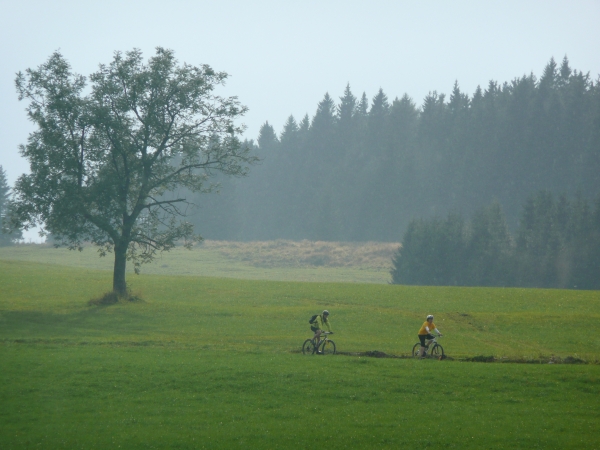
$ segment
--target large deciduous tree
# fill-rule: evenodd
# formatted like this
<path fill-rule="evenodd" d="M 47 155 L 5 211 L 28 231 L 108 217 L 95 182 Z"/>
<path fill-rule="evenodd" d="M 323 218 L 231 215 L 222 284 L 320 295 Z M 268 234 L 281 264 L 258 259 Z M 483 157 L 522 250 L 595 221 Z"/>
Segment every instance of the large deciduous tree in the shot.
<path fill-rule="evenodd" d="M 235 97 L 224 98 L 215 93 L 215 88 L 225 83 L 228 74 L 214 71 L 209 65 L 194 66 L 179 63 L 171 50 L 157 48 L 154 56 L 144 63 L 141 51 L 116 52 L 110 65 L 102 65 L 89 78 L 73 73 L 69 63 L 57 51 L 41 67 L 17 74 L 16 85 L 20 100 L 28 101 L 27 114 L 37 128 L 19 151 L 30 163 L 31 173 L 20 176 L 15 186 L 12 222 L 15 227 L 21 224 L 27 228 L 38 225 L 51 234 L 57 244 L 81 249 L 84 242 L 91 242 L 99 247 L 101 255 L 114 251 L 113 291 L 120 295 L 126 295 L 126 263 L 130 260 L 138 273 L 140 264 L 151 261 L 157 252 L 169 250 L 180 240 L 188 247 L 199 238 L 185 218 L 189 203 L 183 195 L 175 194 L 179 188 L 186 192 L 208 192 L 213 185 L 210 178 L 217 173 L 237 176 L 246 174 L 255 158 L 238 138 L 243 128 L 233 122 L 247 110 Z"/>

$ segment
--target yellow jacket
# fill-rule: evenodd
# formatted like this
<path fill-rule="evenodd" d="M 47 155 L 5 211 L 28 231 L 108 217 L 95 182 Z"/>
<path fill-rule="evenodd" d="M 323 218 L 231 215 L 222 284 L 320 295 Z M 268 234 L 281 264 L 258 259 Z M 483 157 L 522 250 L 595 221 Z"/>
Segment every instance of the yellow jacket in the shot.
<path fill-rule="evenodd" d="M 318 328 L 322 330 L 324 330 L 324 325 L 327 329 L 327 330 L 331 332 L 330 322 L 329 319 L 325 319 L 321 316 L 323 315 L 318 315 L 314 322 L 311 325 Z"/>

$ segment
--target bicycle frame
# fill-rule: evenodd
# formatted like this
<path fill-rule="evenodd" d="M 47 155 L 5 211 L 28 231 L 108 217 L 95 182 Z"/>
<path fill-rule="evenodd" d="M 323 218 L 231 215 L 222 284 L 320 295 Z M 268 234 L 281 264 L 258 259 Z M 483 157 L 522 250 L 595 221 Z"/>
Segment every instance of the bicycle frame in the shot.
<path fill-rule="evenodd" d="M 321 354 L 336 354 L 336 346 L 334 341 L 329 339 L 328 336 L 330 334 L 334 334 L 331 332 L 321 332 L 318 342 L 314 337 L 305 341 L 302 347 L 302 354 L 312 354 L 316 353 Z"/>
<path fill-rule="evenodd" d="M 316 343 L 317 348 L 325 341 L 329 340 L 327 336 L 333 333 L 329 332 L 322 331 L 319 340 L 317 344 Z M 323 336 L 325 337 L 322 337 Z"/>
<path fill-rule="evenodd" d="M 426 340 L 425 353 L 425 357 L 434 356 L 438 356 L 444 357 L 444 352 L 443 347 L 436 340 L 441 336 L 434 336 L 433 339 Z M 412 357 L 422 357 L 420 353 L 421 351 L 421 345 L 419 341 L 418 343 L 413 346 Z"/>
<path fill-rule="evenodd" d="M 434 336 L 434 338 L 429 340 L 429 343 L 425 342 L 427 343 L 426 348 L 428 352 L 429 348 L 433 348 L 432 345 L 435 347 L 435 345 L 438 345 L 437 338 L 440 336 Z"/>

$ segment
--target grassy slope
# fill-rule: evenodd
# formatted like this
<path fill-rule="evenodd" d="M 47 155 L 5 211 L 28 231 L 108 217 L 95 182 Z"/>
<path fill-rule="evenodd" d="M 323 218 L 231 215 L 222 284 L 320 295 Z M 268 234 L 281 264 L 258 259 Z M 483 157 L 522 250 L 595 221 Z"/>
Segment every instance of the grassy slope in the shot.
<path fill-rule="evenodd" d="M 132 276 L 133 289 L 144 297 L 145 302 L 90 308 L 85 302 L 110 287 L 110 272 L 0 260 L 0 448 L 104 448 L 108 447 L 137 448 L 287 448 L 312 446 L 316 434 L 324 447 L 420 448 L 424 447 L 493 448 L 600 448 L 596 430 L 599 419 L 600 366 L 490 364 L 345 357 L 313 358 L 294 353 L 308 333 L 308 316 L 324 307 L 330 308 L 339 350 L 352 351 L 378 350 L 396 354 L 408 353 L 424 314 L 433 310 L 439 327 L 447 334 L 443 345 L 452 357 L 492 353 L 499 356 L 579 355 L 588 359 L 599 359 L 600 295 L 591 291 L 437 288 L 331 283 L 268 282 L 192 277 Z"/>

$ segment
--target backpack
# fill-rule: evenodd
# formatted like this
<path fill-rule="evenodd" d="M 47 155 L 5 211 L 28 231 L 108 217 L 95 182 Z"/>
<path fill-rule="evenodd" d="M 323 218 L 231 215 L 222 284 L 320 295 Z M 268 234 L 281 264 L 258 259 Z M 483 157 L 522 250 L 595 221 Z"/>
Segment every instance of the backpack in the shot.
<path fill-rule="evenodd" d="M 319 316 L 317 315 L 313 315 L 309 321 L 309 324 L 311 324 L 315 323 L 316 319 Z"/>

